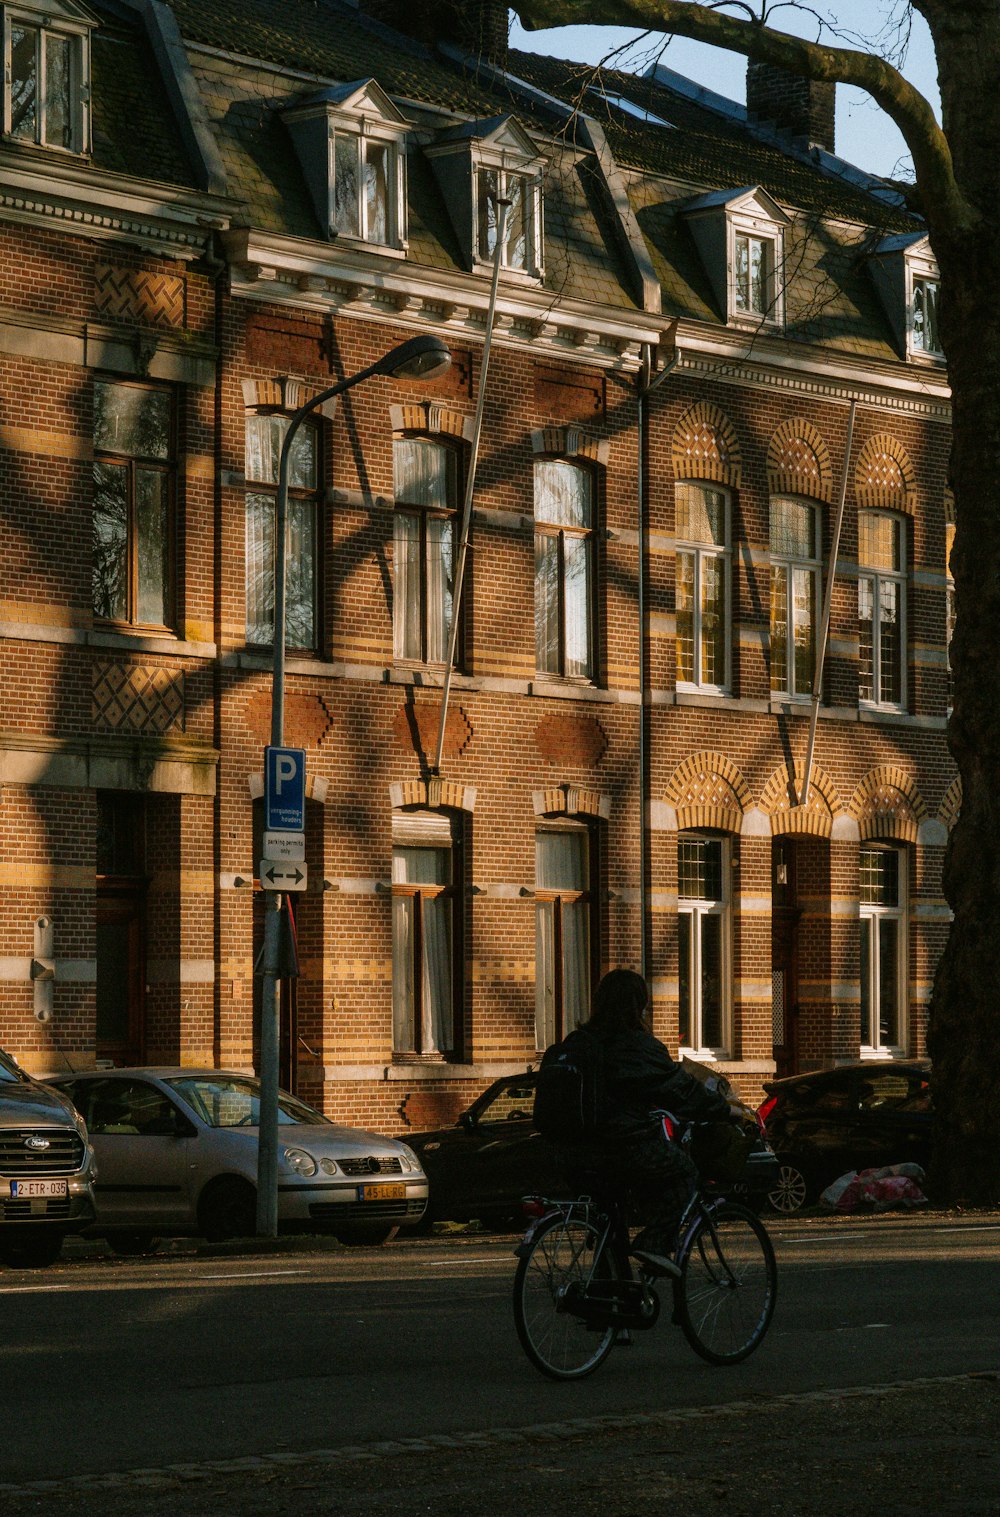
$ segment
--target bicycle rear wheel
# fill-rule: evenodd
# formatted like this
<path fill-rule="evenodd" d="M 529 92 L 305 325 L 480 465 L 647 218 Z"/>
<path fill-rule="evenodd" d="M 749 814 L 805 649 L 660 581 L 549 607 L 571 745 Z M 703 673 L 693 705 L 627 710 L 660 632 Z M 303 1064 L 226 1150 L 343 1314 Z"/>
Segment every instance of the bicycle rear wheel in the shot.
<path fill-rule="evenodd" d="M 557 1215 L 539 1224 L 527 1254 L 520 1256 L 514 1280 L 513 1307 L 518 1337 L 530 1361 L 546 1376 L 562 1380 L 580 1379 L 596 1370 L 611 1350 L 617 1333 L 616 1327 L 586 1323 L 566 1309 L 567 1292 L 581 1289 L 591 1280 L 618 1280 L 620 1272 L 608 1246 L 594 1259 L 601 1234 L 589 1221 Z"/>
<path fill-rule="evenodd" d="M 736 1204 L 726 1203 L 696 1222 L 679 1262 L 682 1273 L 675 1285 L 675 1316 L 692 1348 L 710 1363 L 720 1365 L 738 1363 L 754 1351 L 767 1332 L 776 1301 L 777 1273 L 773 1248 L 766 1230 L 755 1215 Z"/>

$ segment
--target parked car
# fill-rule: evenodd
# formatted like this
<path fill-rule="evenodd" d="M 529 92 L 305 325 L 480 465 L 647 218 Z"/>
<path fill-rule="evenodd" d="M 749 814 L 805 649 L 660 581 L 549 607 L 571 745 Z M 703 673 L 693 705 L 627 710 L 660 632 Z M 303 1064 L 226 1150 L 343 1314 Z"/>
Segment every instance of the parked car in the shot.
<path fill-rule="evenodd" d="M 429 1219 L 462 1221 L 476 1218 L 495 1225 L 521 1216 L 521 1197 L 533 1193 L 565 1195 L 568 1183 L 557 1148 L 534 1130 L 532 1122 L 536 1072 L 531 1071 L 498 1079 L 460 1115 L 453 1127 L 407 1135 L 407 1140 L 421 1159 L 430 1181 Z M 755 1206 L 764 1204 L 764 1197 L 773 1182 L 774 1162 L 769 1154 L 755 1154 L 742 1179 L 731 1187 L 733 1193 Z"/>
<path fill-rule="evenodd" d="M 848 1171 L 911 1161 L 929 1167 L 932 1117 L 929 1065 L 923 1061 L 894 1061 L 890 1063 L 860 1062 L 765 1083 L 766 1098 L 758 1112 L 779 1162 L 778 1180 L 767 1198 L 776 1211 L 788 1214 L 815 1200 L 826 1186 Z"/>
<path fill-rule="evenodd" d="M 148 1251 L 162 1235 L 202 1235 L 215 1242 L 256 1231 L 256 1184 L 258 1155 L 259 1081 L 240 1073 L 178 1067 L 114 1069 L 60 1076 L 52 1081 L 74 1102 L 86 1120 L 98 1160 L 97 1217 L 91 1232 L 105 1236 L 118 1252 L 134 1254 Z M 281 1231 L 326 1231 L 350 1243 L 380 1243 L 394 1235 L 398 1227 L 418 1225 L 427 1205 L 428 1181 L 412 1148 L 392 1138 L 335 1124 L 295 1096 L 282 1092 L 279 1097 L 278 1220 Z"/>
<path fill-rule="evenodd" d="M 39 1267 L 53 1263 L 61 1251 L 64 1237 L 94 1220 L 94 1153 L 84 1123 L 67 1096 L 29 1076 L 12 1057 L 0 1050 L 0 1258 L 9 1265 Z"/>
<path fill-rule="evenodd" d="M 561 1194 L 567 1184 L 556 1148 L 533 1129 L 532 1120 L 536 1074 L 530 1072 L 498 1079 L 463 1112 L 453 1126 L 406 1136 L 423 1164 L 430 1182 L 429 1219 L 460 1221 L 476 1219 L 491 1223 L 502 1223 L 521 1214 L 521 1198 L 528 1193 Z"/>

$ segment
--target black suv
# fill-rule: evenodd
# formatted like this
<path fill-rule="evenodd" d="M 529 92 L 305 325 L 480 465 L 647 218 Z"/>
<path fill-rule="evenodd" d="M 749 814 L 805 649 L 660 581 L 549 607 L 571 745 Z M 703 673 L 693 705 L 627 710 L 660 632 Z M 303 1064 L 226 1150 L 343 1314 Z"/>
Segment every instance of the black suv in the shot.
<path fill-rule="evenodd" d="M 828 1184 L 849 1171 L 907 1162 L 929 1166 L 932 1116 L 929 1063 L 912 1061 L 862 1062 L 765 1083 L 766 1098 L 758 1112 L 779 1162 L 778 1181 L 767 1197 L 775 1210 L 789 1215 L 815 1199 Z"/>

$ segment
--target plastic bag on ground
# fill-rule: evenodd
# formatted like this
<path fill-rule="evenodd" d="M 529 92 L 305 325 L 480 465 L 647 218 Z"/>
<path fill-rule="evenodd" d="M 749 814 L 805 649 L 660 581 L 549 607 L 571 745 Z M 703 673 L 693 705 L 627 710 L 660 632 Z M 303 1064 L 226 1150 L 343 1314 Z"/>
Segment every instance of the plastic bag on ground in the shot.
<path fill-rule="evenodd" d="M 922 1167 L 914 1163 L 902 1163 L 894 1165 L 849 1172 L 832 1183 L 820 1196 L 820 1205 L 825 1209 L 839 1213 L 848 1213 L 857 1211 L 880 1212 L 892 1209 L 910 1209 L 928 1204 L 922 1188 L 926 1178 Z"/>

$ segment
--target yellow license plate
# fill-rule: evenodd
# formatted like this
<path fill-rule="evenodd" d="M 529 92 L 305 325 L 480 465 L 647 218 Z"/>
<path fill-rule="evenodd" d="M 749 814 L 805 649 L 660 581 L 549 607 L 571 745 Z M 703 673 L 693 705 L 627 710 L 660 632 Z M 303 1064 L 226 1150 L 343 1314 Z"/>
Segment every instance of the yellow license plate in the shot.
<path fill-rule="evenodd" d="M 358 1186 L 359 1200 L 364 1201 L 393 1200 L 406 1198 L 406 1188 L 404 1183 L 386 1183 L 378 1184 L 372 1183 Z"/>

